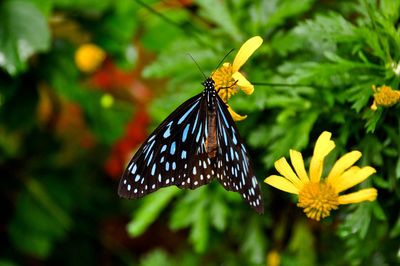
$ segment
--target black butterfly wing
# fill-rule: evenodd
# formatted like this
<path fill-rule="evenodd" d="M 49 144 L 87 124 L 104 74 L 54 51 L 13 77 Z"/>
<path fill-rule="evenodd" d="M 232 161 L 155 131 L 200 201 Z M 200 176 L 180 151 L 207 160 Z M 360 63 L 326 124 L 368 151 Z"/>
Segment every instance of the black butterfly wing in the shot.
<path fill-rule="evenodd" d="M 210 167 L 203 167 L 211 164 L 204 149 L 201 144 L 204 143 L 207 132 L 204 123 L 206 120 L 206 101 L 201 92 L 185 102 L 180 106 L 161 123 L 147 139 L 138 150 L 129 163 L 120 181 L 119 186 L 118 193 L 121 197 L 128 198 L 139 198 L 144 196 L 165 186 L 176 185 L 180 187 L 193 189 L 210 181 L 212 177 Z"/>
<path fill-rule="evenodd" d="M 181 174 L 182 178 L 180 183 L 176 185 L 181 188 L 185 188 L 194 189 L 200 186 L 208 183 L 212 180 L 214 171 L 213 168 L 213 161 L 208 156 L 205 147 L 205 142 L 208 134 L 207 129 L 207 112 L 205 99 L 202 103 L 203 104 L 195 116 L 193 124 L 195 125 L 194 130 L 192 137 L 192 142 L 188 149 L 188 155 L 190 159 L 187 163 L 185 162 L 181 170 Z"/>
<path fill-rule="evenodd" d="M 218 95 L 217 106 L 217 136 L 218 150 L 216 164 L 216 176 L 219 181 L 227 190 L 239 192 L 248 203 L 252 207 L 259 213 L 263 213 L 264 209 L 259 185 L 255 176 L 252 164 L 251 164 L 248 153 L 243 143 L 236 126 L 224 102 L 223 102 Z"/>

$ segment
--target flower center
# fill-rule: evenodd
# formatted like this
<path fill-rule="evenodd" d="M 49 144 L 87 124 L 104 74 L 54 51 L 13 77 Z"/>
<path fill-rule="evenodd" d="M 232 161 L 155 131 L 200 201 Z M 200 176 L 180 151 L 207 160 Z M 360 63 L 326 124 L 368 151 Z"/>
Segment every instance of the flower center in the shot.
<path fill-rule="evenodd" d="M 318 221 L 322 218 L 329 216 L 331 210 L 337 209 L 339 204 L 338 199 L 338 194 L 331 185 L 323 182 L 312 182 L 305 184 L 299 194 L 299 201 L 297 205 L 302 208 L 306 215 L 310 218 Z"/>
<path fill-rule="evenodd" d="M 232 77 L 233 72 L 232 68 L 232 64 L 226 63 L 225 64 L 216 70 L 212 75 L 212 77 L 215 83 L 215 88 L 218 92 L 218 93 L 222 100 L 226 102 L 230 97 L 238 92 L 238 89 L 236 85 L 235 87 L 235 81 Z"/>

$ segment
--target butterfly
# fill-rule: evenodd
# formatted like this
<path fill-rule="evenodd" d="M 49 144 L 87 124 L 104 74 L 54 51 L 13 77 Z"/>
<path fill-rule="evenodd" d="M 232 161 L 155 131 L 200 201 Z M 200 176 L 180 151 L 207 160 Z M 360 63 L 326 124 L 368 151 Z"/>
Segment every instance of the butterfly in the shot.
<path fill-rule="evenodd" d="M 210 182 L 215 178 L 219 181 L 226 190 L 230 191 L 239 192 L 246 202 L 258 213 L 262 213 L 264 209 L 259 186 L 247 150 L 242 141 L 236 126 L 225 104 L 215 89 L 213 80 L 210 76 L 203 82 L 204 90 L 181 105 L 163 121 L 145 141 L 127 165 L 119 184 L 118 195 L 125 198 L 140 198 L 163 187 L 174 185 L 180 188 L 195 189 Z"/>

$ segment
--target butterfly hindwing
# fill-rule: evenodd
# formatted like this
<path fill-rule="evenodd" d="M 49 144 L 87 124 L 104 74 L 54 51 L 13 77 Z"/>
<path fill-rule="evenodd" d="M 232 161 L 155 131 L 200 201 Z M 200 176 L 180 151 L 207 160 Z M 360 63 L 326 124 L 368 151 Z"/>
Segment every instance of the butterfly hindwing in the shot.
<path fill-rule="evenodd" d="M 228 190 L 232 191 L 239 192 L 246 201 L 259 213 L 263 213 L 263 202 L 262 202 L 260 189 L 254 173 L 253 167 L 250 161 L 248 153 L 242 141 L 236 126 L 224 102 L 217 96 L 217 129 L 218 151 L 216 164 L 217 168 L 217 178 L 222 185 Z"/>

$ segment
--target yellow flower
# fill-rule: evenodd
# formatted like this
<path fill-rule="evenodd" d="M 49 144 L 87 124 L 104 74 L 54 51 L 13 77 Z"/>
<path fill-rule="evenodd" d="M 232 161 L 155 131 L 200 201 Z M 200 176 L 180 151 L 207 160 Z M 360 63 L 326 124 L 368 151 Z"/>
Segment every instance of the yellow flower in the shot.
<path fill-rule="evenodd" d="M 215 83 L 215 88 L 218 92 L 219 95 L 226 103 L 230 97 L 235 94 L 241 89 L 248 95 L 252 94 L 254 90 L 254 86 L 239 72 L 239 70 L 253 53 L 260 47 L 263 41 L 260 36 L 255 36 L 246 41 L 239 50 L 232 64 L 227 62 L 223 64 L 220 68 L 213 72 L 211 76 Z M 244 119 L 248 116 L 242 116 L 236 113 L 228 106 L 228 109 L 234 120 L 239 121 Z"/>
<path fill-rule="evenodd" d="M 389 86 L 384 85 L 380 87 L 375 87 L 377 86 L 373 85 L 372 88 L 374 92 L 374 99 L 373 103 L 370 108 L 374 111 L 378 109 L 376 108 L 379 106 L 389 107 L 399 102 L 400 100 L 400 91 L 394 90 Z"/>
<path fill-rule="evenodd" d="M 95 70 L 104 60 L 106 56 L 106 53 L 99 47 L 93 44 L 82 44 L 78 49 L 75 54 L 75 62 L 78 68 L 79 69 L 84 72 L 91 72 Z"/>
<path fill-rule="evenodd" d="M 362 182 L 371 175 L 376 172 L 374 168 L 367 166 L 361 168 L 353 165 L 361 156 L 361 152 L 357 151 L 353 151 L 344 155 L 336 161 L 327 177 L 321 180 L 323 168 L 324 158 L 335 148 L 335 144 L 331 139 L 331 132 L 324 131 L 319 137 L 315 146 L 313 156 L 310 163 L 309 174 L 306 172 L 301 152 L 290 150 L 290 157 L 293 169 L 288 163 L 284 157 L 275 162 L 275 167 L 282 176 L 272 175 L 267 178 L 263 181 L 274 187 L 284 191 L 298 195 L 298 206 L 304 209 L 305 214 L 310 218 L 318 221 L 322 218 L 329 216 L 331 210 L 337 209 L 339 205 L 343 204 L 358 203 L 364 201 L 374 201 L 377 196 L 377 190 L 374 188 L 368 188 L 344 195 L 338 194 Z"/>
<path fill-rule="evenodd" d="M 266 265 L 269 266 L 279 266 L 281 260 L 280 255 L 277 250 L 271 250 L 267 255 L 267 261 Z"/>

